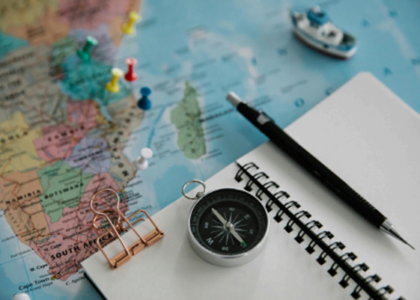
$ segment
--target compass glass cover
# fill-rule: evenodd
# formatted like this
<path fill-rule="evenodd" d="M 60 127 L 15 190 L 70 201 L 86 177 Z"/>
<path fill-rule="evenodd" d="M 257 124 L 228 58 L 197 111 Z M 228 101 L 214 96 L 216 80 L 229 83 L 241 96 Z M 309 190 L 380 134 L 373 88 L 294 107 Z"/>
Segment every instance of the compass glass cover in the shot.
<path fill-rule="evenodd" d="M 243 191 L 232 189 L 221 189 L 205 195 L 202 199 L 200 199 L 191 212 L 190 223 L 191 232 L 198 243 L 208 250 L 223 255 L 234 255 L 243 253 L 248 251 L 255 247 L 263 239 L 268 227 L 268 220 L 266 211 L 257 198 Z"/>

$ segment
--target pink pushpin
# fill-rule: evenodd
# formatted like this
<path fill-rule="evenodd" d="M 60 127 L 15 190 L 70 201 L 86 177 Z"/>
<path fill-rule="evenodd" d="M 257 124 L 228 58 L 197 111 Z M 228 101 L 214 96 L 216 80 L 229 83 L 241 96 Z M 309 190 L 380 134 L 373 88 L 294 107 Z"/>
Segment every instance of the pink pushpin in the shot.
<path fill-rule="evenodd" d="M 134 58 L 128 58 L 127 57 L 126 62 L 128 66 L 128 70 L 124 77 L 126 81 L 132 82 L 136 80 L 137 80 L 138 76 L 137 75 L 134 71 L 134 66 L 137 62 L 138 61 Z"/>

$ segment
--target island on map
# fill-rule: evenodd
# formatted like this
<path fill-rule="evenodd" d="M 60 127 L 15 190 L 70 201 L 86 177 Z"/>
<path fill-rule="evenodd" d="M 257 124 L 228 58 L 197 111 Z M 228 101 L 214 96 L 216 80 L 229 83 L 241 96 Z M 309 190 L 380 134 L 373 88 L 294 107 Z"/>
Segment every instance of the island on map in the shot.
<path fill-rule="evenodd" d="M 202 113 L 197 99 L 199 95 L 195 88 L 187 81 L 185 85 L 184 95 L 182 99 L 173 110 L 172 108 L 170 115 L 171 122 L 175 125 L 178 130 L 177 144 L 187 158 L 192 159 L 199 159 L 202 155 L 206 154 L 206 144 L 205 142 L 203 126 L 200 120 Z"/>

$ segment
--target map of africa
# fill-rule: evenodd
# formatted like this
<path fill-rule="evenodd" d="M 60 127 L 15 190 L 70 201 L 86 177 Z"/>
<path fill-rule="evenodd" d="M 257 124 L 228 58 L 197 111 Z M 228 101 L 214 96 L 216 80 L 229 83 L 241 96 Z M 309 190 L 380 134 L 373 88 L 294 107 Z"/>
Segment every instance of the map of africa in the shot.
<path fill-rule="evenodd" d="M 123 199 L 121 209 L 126 215 L 143 208 L 152 215 L 181 196 L 181 187 L 186 181 L 196 178 L 205 180 L 239 157 L 264 142 L 265 138 L 237 113 L 224 98 L 231 89 L 255 106 L 264 109 L 283 127 L 291 123 L 360 71 L 370 71 L 415 110 L 420 113 L 420 40 L 418 36 L 420 6 L 415 1 L 339 0 L 318 3 L 328 12 L 335 23 L 358 37 L 360 43 L 358 52 L 351 60 L 341 61 L 319 54 L 301 44 L 292 36 L 289 10 L 293 7 L 310 8 L 314 1 L 246 0 L 205 1 L 183 0 L 174 1 L 108 0 L 71 1 L 67 0 L 0 0 L 0 299 L 10 299 L 19 292 L 26 292 L 34 299 L 101 299 L 97 293 L 84 278 L 80 262 L 97 251 L 94 242 L 99 233 L 91 228 L 93 216 L 89 208 L 89 200 L 96 191 L 107 187 L 119 191 Z M 130 84 L 120 79 L 121 90 L 115 94 L 108 93 L 103 87 L 111 78 L 111 67 L 126 69 L 126 57 L 134 57 L 139 61 L 135 68 L 139 80 Z M 132 163 L 144 146 L 154 151 L 148 170 L 137 172 Z M 136 26 L 137 32 L 134 37 L 124 35 L 121 29 L 131 11 L 139 11 L 143 18 Z M 81 61 L 75 52 L 82 47 L 88 34 L 99 41 L 92 49 L 90 61 Z M 139 89 L 144 86 L 151 87 L 152 110 L 147 111 L 138 110 Z M 112 204 L 101 198 L 98 205 L 104 208 Z"/>

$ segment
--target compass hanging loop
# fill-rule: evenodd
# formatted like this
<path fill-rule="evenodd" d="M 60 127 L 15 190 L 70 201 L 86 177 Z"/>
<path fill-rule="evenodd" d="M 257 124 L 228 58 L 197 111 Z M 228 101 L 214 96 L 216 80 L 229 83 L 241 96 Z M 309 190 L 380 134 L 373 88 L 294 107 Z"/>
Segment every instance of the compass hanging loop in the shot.
<path fill-rule="evenodd" d="M 182 193 L 185 198 L 191 200 L 196 200 L 200 198 L 205 194 L 206 190 L 206 185 L 201 180 L 195 179 L 193 180 L 191 180 L 184 184 L 182 188 Z M 203 191 L 197 193 L 195 197 L 189 197 L 185 191 L 186 187 L 192 183 L 196 183 L 200 184 L 203 188 Z"/>

